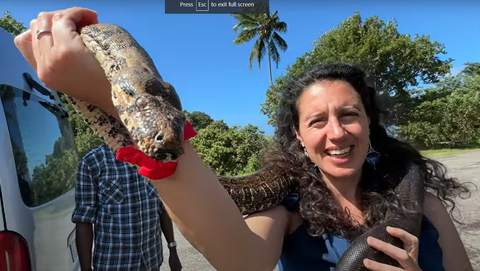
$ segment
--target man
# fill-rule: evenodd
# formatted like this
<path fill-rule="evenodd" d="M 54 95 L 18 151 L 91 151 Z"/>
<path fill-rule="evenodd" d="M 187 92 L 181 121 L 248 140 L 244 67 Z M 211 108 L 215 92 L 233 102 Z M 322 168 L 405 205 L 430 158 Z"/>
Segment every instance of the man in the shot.
<path fill-rule="evenodd" d="M 182 267 L 177 254 L 172 222 L 162 203 L 154 186 L 138 173 L 136 169 L 129 164 L 117 160 L 112 149 L 104 144 L 87 154 L 81 159 L 77 176 L 75 196 L 76 204 L 72 217 L 72 222 L 76 223 L 76 243 L 79 260 L 82 271 L 92 270 L 99 271 L 127 270 L 158 271 L 163 261 L 161 234 L 163 232 L 170 252 L 169 263 L 171 271 L 180 271 Z M 93 255 L 92 254 L 92 244 L 94 244 Z"/>

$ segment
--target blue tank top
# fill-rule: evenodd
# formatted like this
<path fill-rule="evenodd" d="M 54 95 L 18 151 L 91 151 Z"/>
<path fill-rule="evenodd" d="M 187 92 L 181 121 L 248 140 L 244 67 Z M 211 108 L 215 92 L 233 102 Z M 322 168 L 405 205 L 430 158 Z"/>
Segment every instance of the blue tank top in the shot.
<path fill-rule="evenodd" d="M 320 237 L 316 238 L 309 235 L 305 226 L 301 225 L 295 232 L 286 236 L 284 240 L 283 248 L 278 266 L 280 271 L 333 271 L 340 257 L 343 253 L 350 245 L 348 241 L 332 234 L 326 233 Z M 432 223 L 424 216 L 422 223 L 421 233 L 419 237 L 419 254 L 418 261 L 420 268 L 424 271 L 445 271 L 442 262 L 443 253 L 438 242 L 439 233 Z M 283 204 L 291 211 L 296 211 L 297 207 L 297 197 L 294 194 L 285 200 Z"/>

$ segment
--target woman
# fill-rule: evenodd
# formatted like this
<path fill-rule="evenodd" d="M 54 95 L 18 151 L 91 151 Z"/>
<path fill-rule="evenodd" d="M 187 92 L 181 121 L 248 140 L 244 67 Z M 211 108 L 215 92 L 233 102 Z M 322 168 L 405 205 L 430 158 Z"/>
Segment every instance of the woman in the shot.
<path fill-rule="evenodd" d="M 452 271 L 472 270 L 463 245 L 442 201 L 454 202 L 450 198 L 458 191 L 464 191 L 455 179 L 445 177 L 440 164 L 422 157 L 412 148 L 389 137 L 379 123 L 379 114 L 374 102 L 373 90 L 367 89 L 361 71 L 347 65 L 321 67 L 292 82 L 284 92 L 277 135 L 280 150 L 272 155 L 271 161 L 284 166 L 294 166 L 302 190 L 300 199 L 290 198 L 283 204 L 244 219 L 232 200 L 219 183 L 214 173 L 206 167 L 189 142 L 185 142 L 185 153 L 179 162 L 176 173 L 170 177 L 154 182 L 169 213 L 182 233 L 212 264 L 218 270 L 241 271 L 272 270 L 281 257 L 285 271 L 300 270 L 331 270 L 350 239 L 367 227 L 380 220 L 386 208 L 396 208 L 396 198 L 388 193 L 389 188 L 376 181 L 375 177 L 409 161 L 416 161 L 424 164 L 425 185 L 442 197 L 426 192 L 420 249 L 415 237 L 399 229 L 389 228 L 388 232 L 404 241 L 404 250 L 374 239 L 368 240 L 371 246 L 388 254 L 402 264 L 402 269 L 398 269 L 365 259 L 363 264 L 371 270 L 444 270 Z M 93 56 L 83 45 L 77 33 L 77 27 L 97 22 L 97 13 L 80 7 L 54 12 L 41 13 L 30 25 L 30 30 L 15 39 L 15 43 L 29 63 L 36 69 L 41 80 L 49 87 L 87 101 L 101 107 L 114 116 L 119 118 L 110 100 L 109 84 Z M 366 162 L 368 153 L 377 154 L 378 162 L 370 164 Z M 49 33 L 37 34 L 38 30 L 53 30 Z M 434 167 L 427 171 L 426 166 Z"/>

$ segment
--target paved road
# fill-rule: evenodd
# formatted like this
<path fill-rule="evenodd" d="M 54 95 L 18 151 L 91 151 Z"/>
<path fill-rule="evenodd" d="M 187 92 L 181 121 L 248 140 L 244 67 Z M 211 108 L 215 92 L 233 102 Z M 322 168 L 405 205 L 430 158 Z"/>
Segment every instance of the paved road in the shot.
<path fill-rule="evenodd" d="M 456 225 L 459 231 L 475 270 L 480 270 L 480 183 L 480 151 L 474 151 L 465 153 L 436 158 L 447 166 L 449 174 L 456 177 L 462 182 L 473 182 L 478 188 L 473 187 L 473 191 L 469 198 L 465 200 L 458 200 L 457 204 L 459 207 L 458 211 L 454 213 L 455 217 L 465 225 Z M 213 271 L 215 270 L 183 237 L 176 229 L 175 235 L 179 246 L 178 251 L 185 271 Z M 165 254 L 165 264 L 162 266 L 161 271 L 169 271 L 168 262 L 168 251 Z M 273 270 L 278 271 L 278 269 Z"/>
<path fill-rule="evenodd" d="M 457 178 L 462 182 L 471 182 L 476 186 L 470 185 L 472 192 L 469 198 L 464 200 L 460 199 L 456 201 L 459 208 L 454 214 L 455 218 L 464 224 L 462 225 L 457 225 L 457 228 L 463 241 L 474 269 L 480 271 L 480 187 L 480 151 L 474 151 L 470 152 L 437 158 L 437 160 L 443 163 L 447 166 L 449 173 Z"/>

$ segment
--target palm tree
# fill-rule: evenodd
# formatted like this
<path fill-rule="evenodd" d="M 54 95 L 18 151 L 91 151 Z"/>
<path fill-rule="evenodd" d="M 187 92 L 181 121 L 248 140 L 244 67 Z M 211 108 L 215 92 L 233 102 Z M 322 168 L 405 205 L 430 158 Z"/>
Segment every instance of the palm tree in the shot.
<path fill-rule="evenodd" d="M 284 33 L 287 31 L 287 24 L 279 19 L 277 10 L 272 14 L 267 13 L 263 14 L 231 14 L 238 22 L 233 28 L 234 32 L 240 29 L 238 36 L 232 41 L 236 44 L 242 44 L 254 39 L 258 34 L 258 39 L 256 40 L 250 55 L 249 62 L 249 67 L 251 70 L 253 61 L 256 60 L 261 68 L 261 61 L 266 54 L 268 58 L 270 82 L 273 86 L 273 82 L 271 68 L 271 61 L 273 60 L 276 64 L 277 68 L 280 61 L 279 49 L 283 51 L 287 50 L 287 44 L 283 38 L 277 32 Z"/>

